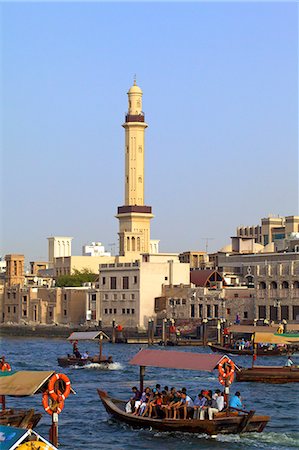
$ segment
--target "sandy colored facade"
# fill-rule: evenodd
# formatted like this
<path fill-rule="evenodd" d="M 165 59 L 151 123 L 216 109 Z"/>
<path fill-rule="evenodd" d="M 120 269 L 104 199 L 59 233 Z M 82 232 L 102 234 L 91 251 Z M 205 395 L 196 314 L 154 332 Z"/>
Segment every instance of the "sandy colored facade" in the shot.
<path fill-rule="evenodd" d="M 94 273 L 99 273 L 99 264 L 107 264 L 114 263 L 116 256 L 70 256 L 66 257 L 55 258 L 54 263 L 54 277 L 58 277 L 64 275 L 68 275 L 73 274 L 75 270 L 81 271 L 87 269 Z"/>
<path fill-rule="evenodd" d="M 18 324 L 28 324 L 32 325 L 36 324 L 53 325 L 51 324 L 70 325 L 77 325 L 85 323 L 86 319 L 86 296 L 89 288 L 85 287 L 73 288 L 61 288 L 21 287 L 19 284 L 5 289 L 3 301 L 3 307 L 2 322 L 7 324 L 11 323 Z"/>
<path fill-rule="evenodd" d="M 155 316 L 154 306 L 155 298 L 161 294 L 162 285 L 170 281 L 174 283 L 182 282 L 189 283 L 189 264 L 181 264 L 176 256 L 168 255 L 164 255 L 164 262 L 161 255 L 143 255 L 143 259 L 130 263 L 119 263 L 107 265 L 101 265 L 100 270 L 99 288 L 100 292 L 100 308 L 101 318 L 103 326 L 110 327 L 113 319 L 119 324 L 126 328 L 133 328 L 144 329 L 147 327 L 148 319 Z"/>

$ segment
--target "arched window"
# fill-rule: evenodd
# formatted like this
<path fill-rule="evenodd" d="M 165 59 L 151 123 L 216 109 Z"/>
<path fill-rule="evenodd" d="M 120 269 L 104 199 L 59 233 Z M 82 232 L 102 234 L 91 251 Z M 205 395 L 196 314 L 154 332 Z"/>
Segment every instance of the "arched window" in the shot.
<path fill-rule="evenodd" d="M 277 289 L 277 283 L 274 281 L 272 281 L 270 285 L 270 288 L 273 289 Z"/>
<path fill-rule="evenodd" d="M 259 288 L 263 290 L 266 289 L 266 283 L 263 281 L 262 280 L 259 284 Z"/>
<path fill-rule="evenodd" d="M 130 251 L 130 237 L 127 237 L 127 251 Z"/>
<path fill-rule="evenodd" d="M 294 281 L 293 286 L 294 289 L 299 289 L 299 281 L 295 280 L 297 281 Z"/>
<path fill-rule="evenodd" d="M 137 251 L 140 251 L 140 237 L 137 237 Z"/>
<path fill-rule="evenodd" d="M 289 287 L 289 283 L 287 281 L 283 281 L 282 284 L 282 289 L 288 289 Z"/>
<path fill-rule="evenodd" d="M 132 237 L 132 251 L 135 251 L 135 237 Z"/>

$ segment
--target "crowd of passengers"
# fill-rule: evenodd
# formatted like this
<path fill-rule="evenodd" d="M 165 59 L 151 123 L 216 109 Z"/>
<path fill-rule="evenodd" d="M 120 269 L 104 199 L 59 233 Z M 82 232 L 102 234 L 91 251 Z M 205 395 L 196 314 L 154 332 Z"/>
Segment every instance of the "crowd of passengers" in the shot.
<path fill-rule="evenodd" d="M 203 420 L 207 419 L 212 420 L 215 413 L 220 412 L 226 408 L 223 392 L 217 389 L 213 392 L 210 390 L 202 390 L 194 400 L 188 394 L 185 387 L 178 391 L 174 386 L 170 390 L 166 385 L 162 391 L 160 384 L 157 384 L 155 388 L 146 387 L 142 393 L 134 386 L 132 389 L 133 395 L 126 405 L 126 412 L 138 416 L 163 419 L 163 418 L 172 419 L 176 419 L 180 418 L 185 419 L 190 418 Z M 243 406 L 240 398 L 240 393 L 236 392 L 235 396 L 231 398 L 229 407 L 240 408 Z"/>

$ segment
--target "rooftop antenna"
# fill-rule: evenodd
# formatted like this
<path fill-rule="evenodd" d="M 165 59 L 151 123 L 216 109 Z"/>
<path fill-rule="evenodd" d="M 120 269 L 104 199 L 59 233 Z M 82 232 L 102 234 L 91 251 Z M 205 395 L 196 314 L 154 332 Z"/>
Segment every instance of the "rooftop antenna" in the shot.
<path fill-rule="evenodd" d="M 205 238 L 201 238 L 201 239 L 206 241 L 206 253 L 208 253 L 208 245 L 210 240 L 214 240 L 214 238 L 210 237 L 203 237 Z"/>
<path fill-rule="evenodd" d="M 134 75 L 134 86 L 136 86 L 136 72 Z"/>

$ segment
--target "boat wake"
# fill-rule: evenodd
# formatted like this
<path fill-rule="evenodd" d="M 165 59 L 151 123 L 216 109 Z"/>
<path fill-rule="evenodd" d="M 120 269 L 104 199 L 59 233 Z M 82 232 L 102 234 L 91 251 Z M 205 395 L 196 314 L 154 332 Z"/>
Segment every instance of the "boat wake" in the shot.
<path fill-rule="evenodd" d="M 299 448 L 299 433 L 286 433 L 265 432 L 261 433 L 245 433 L 242 435 L 218 435 L 216 439 L 221 442 L 242 443 L 243 445 L 245 444 L 251 448 L 257 448 L 261 449 L 265 448 L 269 448 L 270 444 L 272 450 L 281 449 Z"/>
<path fill-rule="evenodd" d="M 76 366 L 78 365 L 72 366 L 74 369 L 99 370 L 105 370 L 109 371 L 118 370 L 122 370 L 123 368 L 122 364 L 121 364 L 117 362 L 108 364 L 93 363 L 87 364 L 83 366 Z"/>

